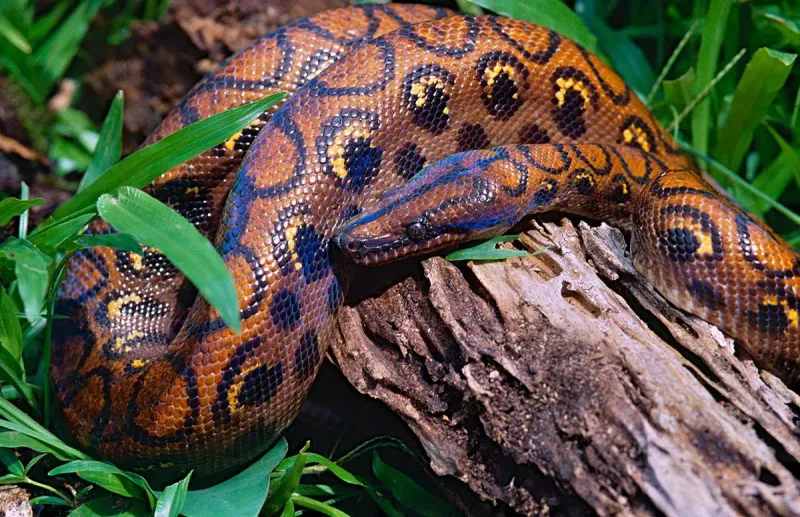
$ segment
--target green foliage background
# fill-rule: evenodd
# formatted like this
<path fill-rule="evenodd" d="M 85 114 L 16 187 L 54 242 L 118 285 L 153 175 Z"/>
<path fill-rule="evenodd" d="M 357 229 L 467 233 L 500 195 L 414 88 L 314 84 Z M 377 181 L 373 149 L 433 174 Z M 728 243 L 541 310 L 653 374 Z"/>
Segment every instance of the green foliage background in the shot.
<path fill-rule="evenodd" d="M 19 198 L 0 196 L 0 226 L 18 219 L 18 234 L 0 245 L 0 461 L 6 469 L 0 483 L 24 484 L 34 491 L 36 504 L 67 509 L 75 515 L 228 515 L 301 515 L 311 509 L 327 515 L 343 516 L 342 503 L 365 498 L 386 515 L 454 515 L 448 504 L 424 490 L 415 480 L 384 463 L 377 451 L 389 447 L 416 457 L 403 445 L 389 439 L 370 442 L 336 461 L 304 450 L 288 457 L 284 441 L 240 475 L 207 490 L 191 490 L 189 477 L 156 493 L 146 479 L 102 462 L 70 446 L 53 432 L 47 375 L 54 294 L 68 257 L 82 247 L 102 245 L 138 252 L 142 244 L 160 247 L 235 327 L 238 321 L 233 284 L 214 248 L 173 211 L 137 189 L 164 171 L 235 134 L 277 98 L 238 108 L 192 126 L 120 162 L 123 98 L 117 95 L 104 121 L 94 120 L 75 107 L 53 114 L 46 107 L 60 80 L 67 76 L 77 81 L 79 106 L 83 73 L 96 65 L 86 45 L 88 36 L 114 47 L 127 39 L 132 21 L 160 18 L 168 8 L 167 0 L 60 0 L 39 5 L 32 0 L 0 1 L 0 74 L 7 79 L 36 149 L 55 161 L 54 175 L 77 194 L 37 228 L 28 228 L 27 209 L 43 201 L 29 198 L 25 185 Z M 467 12 L 491 11 L 540 23 L 572 37 L 607 60 L 622 75 L 682 144 L 740 204 L 765 220 L 797 247 L 800 243 L 800 71 L 795 63 L 800 47 L 800 2 L 771 0 L 576 0 L 459 0 L 459 7 Z M 453 256 L 453 260 L 501 258 L 510 254 L 493 246 L 505 237 Z M 97 216 L 112 222 L 122 233 L 112 236 L 85 236 L 86 225 Z M 343 467 L 359 457 L 370 457 L 369 465 L 356 474 Z M 68 492 L 64 480 L 81 489 Z M 100 17 L 104 22 L 99 33 L 94 24 Z"/>

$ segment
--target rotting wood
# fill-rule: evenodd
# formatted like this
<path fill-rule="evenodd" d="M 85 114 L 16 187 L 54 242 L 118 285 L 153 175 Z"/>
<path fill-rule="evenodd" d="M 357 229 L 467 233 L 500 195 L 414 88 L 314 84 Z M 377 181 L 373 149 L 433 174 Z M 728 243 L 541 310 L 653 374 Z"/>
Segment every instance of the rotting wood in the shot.
<path fill-rule="evenodd" d="M 507 505 L 521 514 L 724 515 L 800 515 L 800 441 L 797 437 L 798 398 L 775 377 L 760 371 L 716 328 L 671 306 L 633 269 L 622 233 L 608 226 L 564 221 L 543 223 L 522 235 L 522 243 L 529 251 L 549 247 L 546 253 L 502 262 L 470 264 L 461 269 L 437 256 L 422 262 L 422 272 L 341 311 L 331 354 L 353 387 L 381 401 L 402 417 L 426 449 L 434 472 L 459 478 L 484 500 Z"/>

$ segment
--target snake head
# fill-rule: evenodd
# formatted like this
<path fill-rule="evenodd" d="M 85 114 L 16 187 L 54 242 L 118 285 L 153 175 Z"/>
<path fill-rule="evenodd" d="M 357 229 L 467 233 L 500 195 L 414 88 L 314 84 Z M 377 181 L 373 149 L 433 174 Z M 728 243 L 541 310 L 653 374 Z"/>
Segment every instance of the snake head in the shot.
<path fill-rule="evenodd" d="M 454 155 L 425 168 L 407 183 L 389 192 L 344 225 L 336 239 L 337 244 L 350 259 L 359 264 L 372 265 L 393 261 L 409 256 L 433 251 L 465 241 L 483 238 L 501 233 L 517 222 L 516 211 L 498 202 L 498 185 L 487 172 L 495 156 L 494 151 L 473 151 Z"/>

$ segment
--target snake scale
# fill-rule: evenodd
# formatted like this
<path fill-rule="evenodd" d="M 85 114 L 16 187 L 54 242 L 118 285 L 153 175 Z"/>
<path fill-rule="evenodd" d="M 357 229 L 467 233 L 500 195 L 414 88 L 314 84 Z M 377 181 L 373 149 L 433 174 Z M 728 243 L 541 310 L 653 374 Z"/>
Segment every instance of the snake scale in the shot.
<path fill-rule="evenodd" d="M 342 262 L 378 263 L 501 232 L 529 214 L 553 209 L 593 217 L 631 230 L 635 266 L 674 304 L 715 324 L 740 341 L 761 365 L 793 383 L 798 380 L 800 261 L 787 245 L 711 189 L 622 79 L 584 48 L 546 28 L 502 17 L 456 15 L 440 9 L 408 5 L 373 5 L 334 10 L 287 25 L 231 57 L 190 92 L 146 143 L 151 143 L 199 119 L 280 90 L 294 95 L 229 140 L 165 174 L 147 188 L 151 194 L 176 209 L 214 242 L 235 278 L 243 330 L 236 335 L 157 249 L 145 249 L 143 256 L 106 248 L 87 249 L 73 256 L 60 290 L 55 323 L 51 376 L 64 422 L 80 444 L 128 468 L 215 472 L 246 462 L 263 452 L 295 416 L 317 372 L 349 280 Z M 94 223 L 91 232 L 114 231 L 101 223 Z"/>

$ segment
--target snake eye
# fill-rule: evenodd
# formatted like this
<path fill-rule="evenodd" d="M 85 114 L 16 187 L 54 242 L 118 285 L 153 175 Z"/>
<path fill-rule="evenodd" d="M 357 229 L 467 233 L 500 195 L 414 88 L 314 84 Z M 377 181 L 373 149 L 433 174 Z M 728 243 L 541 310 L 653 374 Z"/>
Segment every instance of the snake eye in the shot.
<path fill-rule="evenodd" d="M 427 226 L 425 223 L 417 221 L 409 225 L 406 229 L 406 233 L 409 239 L 416 242 L 420 241 L 424 238 L 427 233 Z"/>

